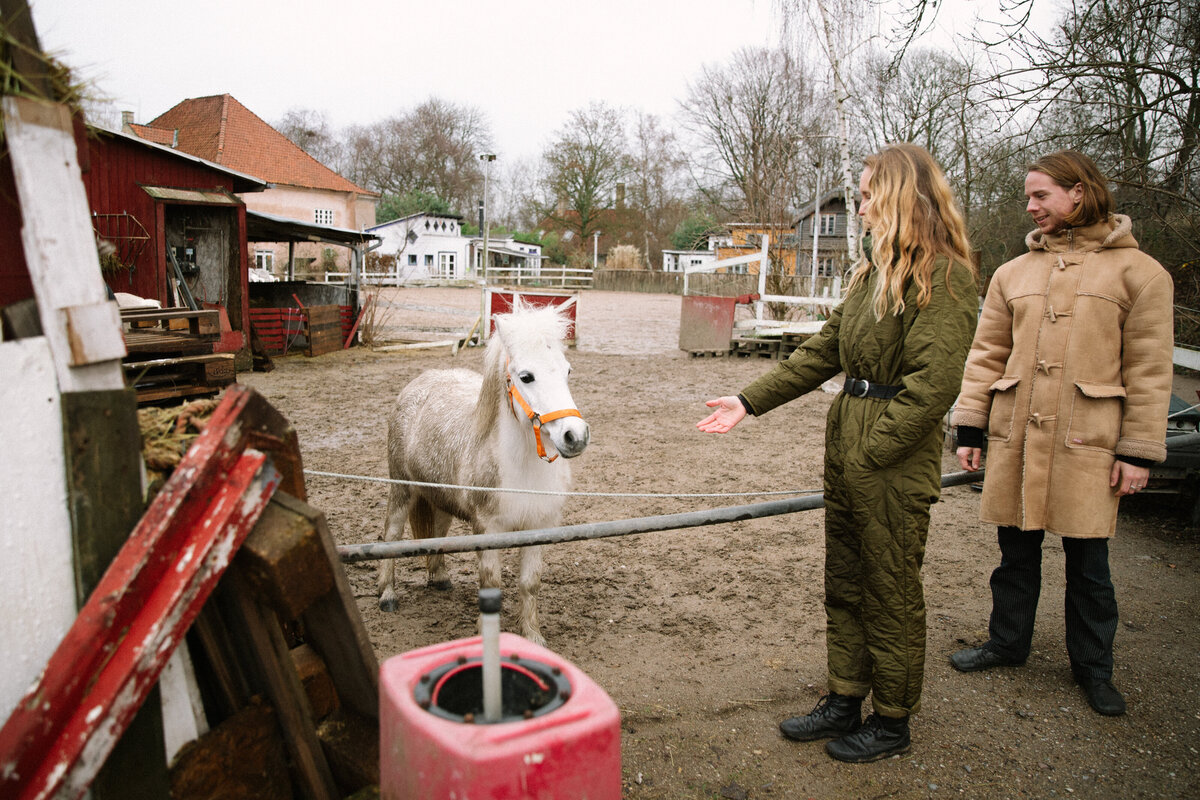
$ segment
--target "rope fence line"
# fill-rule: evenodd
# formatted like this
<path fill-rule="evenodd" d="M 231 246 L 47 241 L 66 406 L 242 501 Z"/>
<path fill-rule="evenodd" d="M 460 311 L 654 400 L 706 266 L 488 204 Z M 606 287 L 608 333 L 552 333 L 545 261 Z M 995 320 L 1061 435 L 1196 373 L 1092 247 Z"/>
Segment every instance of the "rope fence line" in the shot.
<path fill-rule="evenodd" d="M 656 531 L 675 530 L 780 515 L 824 507 L 823 493 L 801 497 L 691 512 L 529 530 L 338 546 L 337 551 L 341 560 L 346 563 L 404 557 L 513 548 L 603 538 Z M 982 481 L 985 471 L 948 473 L 942 476 L 941 487 L 957 486 Z"/>
<path fill-rule="evenodd" d="M 817 489 L 801 489 L 724 493 L 622 493 L 618 492 L 558 491 L 497 487 L 490 487 L 437 483 L 356 475 L 312 470 L 305 469 L 306 476 L 389 484 L 407 485 L 432 488 L 520 494 L 589 497 L 626 498 L 653 498 L 658 499 L 681 498 L 685 499 L 781 496 L 818 494 L 823 490 Z"/>

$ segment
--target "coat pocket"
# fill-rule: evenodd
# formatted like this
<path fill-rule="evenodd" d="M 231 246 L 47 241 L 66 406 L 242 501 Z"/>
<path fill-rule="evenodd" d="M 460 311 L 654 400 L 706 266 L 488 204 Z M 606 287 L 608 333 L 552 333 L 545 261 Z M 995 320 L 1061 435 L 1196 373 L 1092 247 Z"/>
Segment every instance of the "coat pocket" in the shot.
<path fill-rule="evenodd" d="M 988 419 L 988 440 L 1007 441 L 1011 438 L 1012 434 L 1016 403 L 1017 387 L 1021 378 L 1013 377 L 1002 377 L 994 382 L 989 388 L 992 398 Z"/>
<path fill-rule="evenodd" d="M 1069 448 L 1092 449 L 1114 452 L 1119 437 L 1124 401 L 1127 392 L 1123 386 L 1076 381 L 1065 445 Z"/>

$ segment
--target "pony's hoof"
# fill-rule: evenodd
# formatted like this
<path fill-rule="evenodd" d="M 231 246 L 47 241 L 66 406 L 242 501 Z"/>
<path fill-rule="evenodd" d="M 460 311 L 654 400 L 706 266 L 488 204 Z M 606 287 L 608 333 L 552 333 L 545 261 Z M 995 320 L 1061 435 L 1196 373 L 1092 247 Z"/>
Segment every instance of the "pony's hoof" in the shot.
<path fill-rule="evenodd" d="M 384 596 L 386 597 L 381 597 L 378 604 L 381 611 L 390 613 L 398 611 L 398 599 L 394 596 Z"/>
<path fill-rule="evenodd" d="M 446 591 L 452 588 L 452 583 L 450 579 L 443 579 L 439 580 L 431 580 L 428 582 L 428 586 L 433 589 L 441 591 Z"/>

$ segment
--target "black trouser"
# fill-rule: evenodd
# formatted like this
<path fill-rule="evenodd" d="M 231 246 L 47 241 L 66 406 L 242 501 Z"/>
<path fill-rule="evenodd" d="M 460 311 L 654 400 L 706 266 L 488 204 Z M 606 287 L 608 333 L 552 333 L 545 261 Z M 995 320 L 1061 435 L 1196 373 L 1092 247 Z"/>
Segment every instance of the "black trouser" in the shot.
<path fill-rule="evenodd" d="M 1065 611 L 1066 644 L 1073 672 L 1079 677 L 1111 679 L 1113 664 L 1112 647 L 1117 625 L 1118 611 L 1108 563 L 1108 539 L 1084 539 L 1062 537 L 1066 576 Z M 1041 547 L 1044 537 L 1043 530 L 1022 531 L 1014 527 L 999 527 L 998 538 L 1002 559 L 990 579 L 993 601 L 987 648 L 1011 660 L 1023 662 L 1030 652 L 1041 582 Z"/>

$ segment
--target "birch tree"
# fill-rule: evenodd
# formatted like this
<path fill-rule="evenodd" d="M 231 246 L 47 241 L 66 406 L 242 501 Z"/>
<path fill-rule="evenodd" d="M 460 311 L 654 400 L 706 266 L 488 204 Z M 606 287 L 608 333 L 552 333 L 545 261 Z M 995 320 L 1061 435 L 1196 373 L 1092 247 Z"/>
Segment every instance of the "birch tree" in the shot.
<path fill-rule="evenodd" d="M 835 106 L 836 131 L 841 165 L 840 177 L 847 208 L 846 239 L 849 254 L 858 254 L 860 249 L 855 197 L 857 178 L 851 157 L 852 147 L 849 120 L 853 94 L 848 80 L 858 58 L 874 33 L 867 25 L 873 5 L 869 0 L 776 0 L 783 20 L 782 37 L 784 46 L 796 53 L 803 53 L 811 43 L 816 42 L 829 70 Z"/>

